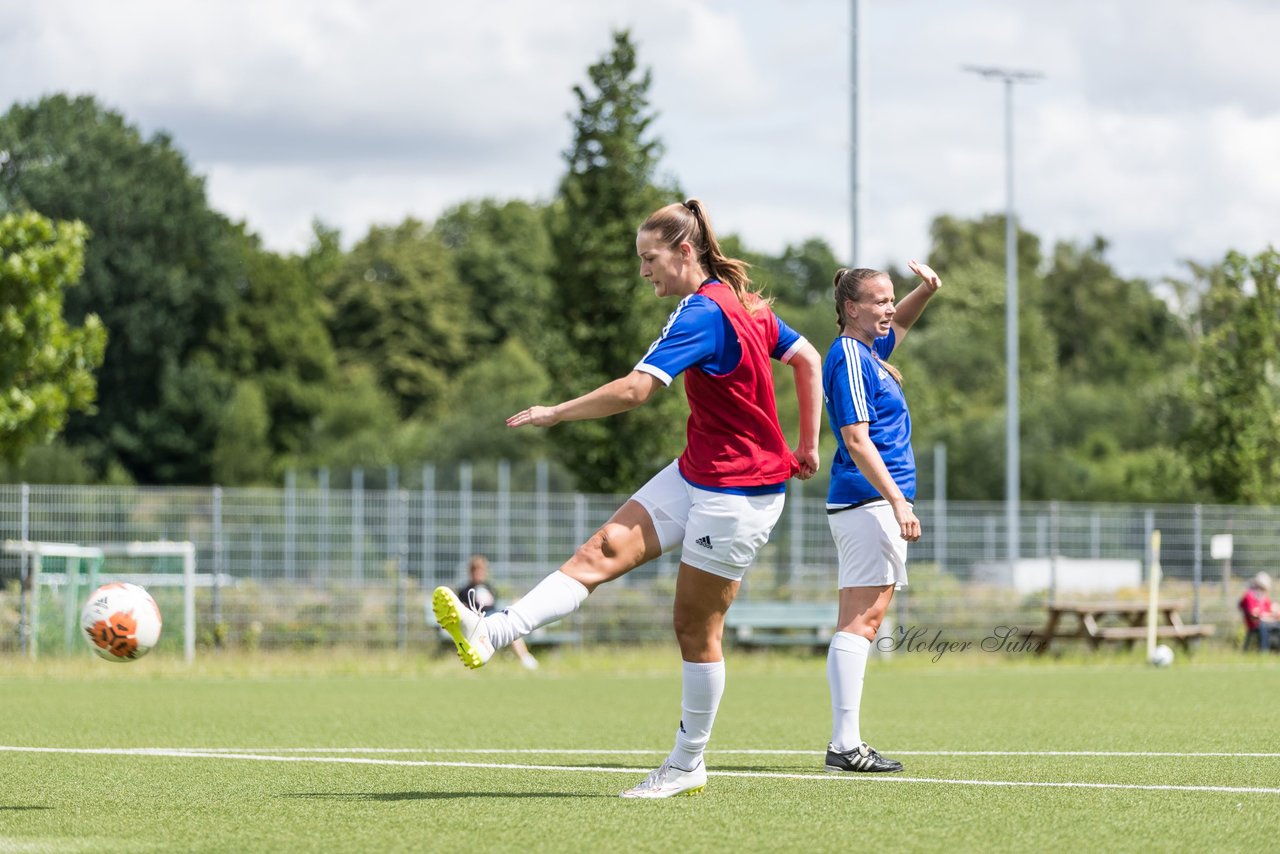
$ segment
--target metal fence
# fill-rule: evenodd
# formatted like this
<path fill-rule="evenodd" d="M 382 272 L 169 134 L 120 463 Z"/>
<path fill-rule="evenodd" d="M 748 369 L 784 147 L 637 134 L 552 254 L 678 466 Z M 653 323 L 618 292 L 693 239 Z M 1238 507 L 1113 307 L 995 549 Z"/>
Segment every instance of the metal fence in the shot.
<path fill-rule="evenodd" d="M 514 490 L 503 480 L 496 491 L 436 490 L 428 479 L 417 489 L 299 488 L 292 477 L 285 489 L 172 488 L 0 485 L 0 537 L 91 545 L 132 541 L 191 541 L 197 548 L 197 571 L 218 581 L 197 589 L 197 636 L 200 647 L 293 648 L 344 644 L 405 649 L 438 647 L 438 634 L 423 612 L 431 588 L 463 581 L 468 556 L 482 552 L 490 558 L 492 582 L 503 600 L 514 599 L 559 565 L 627 496 Z M 895 597 L 892 616 L 899 622 L 945 628 L 958 637 L 982 635 L 998 624 L 1029 627 L 1042 618 L 1045 598 L 1104 589 L 1114 596 L 1142 596 L 1151 530 L 1162 531 L 1161 561 L 1167 590 L 1187 599 L 1192 619 L 1220 624 L 1219 637 L 1231 637 L 1240 621 L 1234 607 L 1246 580 L 1259 570 L 1273 570 L 1280 547 L 1280 509 L 1236 506 L 1022 503 L 1019 524 L 1021 561 L 1007 561 L 1003 503 L 920 501 L 916 508 L 926 535 L 909 553 L 910 587 Z M 792 484 L 782 520 L 745 581 L 740 596 L 759 601 L 817 602 L 834 600 L 834 555 L 821 496 Z M 670 639 L 670 603 L 679 556 L 673 553 L 602 588 L 566 623 L 583 641 L 628 642 Z M 0 652 L 20 650 L 22 556 L 0 554 Z M 59 589 L 51 587 L 33 600 L 52 616 L 44 623 L 61 638 Z M 180 590 L 154 590 L 165 612 L 177 613 Z M 1213 536 L 1232 538 L 1230 558 L 1212 558 Z M 168 571 L 154 562 L 128 571 Z M 181 644 L 176 632 L 162 643 Z"/>

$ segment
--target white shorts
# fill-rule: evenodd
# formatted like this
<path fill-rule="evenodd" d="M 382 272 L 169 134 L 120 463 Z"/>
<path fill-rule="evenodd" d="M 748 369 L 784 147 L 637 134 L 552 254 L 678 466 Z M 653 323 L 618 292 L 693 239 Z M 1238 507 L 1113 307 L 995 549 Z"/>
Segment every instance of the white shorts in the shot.
<path fill-rule="evenodd" d="M 900 588 L 907 586 L 906 561 L 907 543 L 901 536 L 901 529 L 888 502 L 881 500 L 828 515 L 828 521 L 836 546 L 838 558 L 838 588 L 894 586 Z"/>
<path fill-rule="evenodd" d="M 763 495 L 743 495 L 710 491 L 693 486 L 680 475 L 677 462 L 671 462 L 631 497 L 645 508 L 655 525 L 663 554 L 682 543 L 681 561 L 690 566 L 732 580 L 741 580 L 747 568 L 767 541 L 782 512 L 786 495 L 782 492 Z"/>

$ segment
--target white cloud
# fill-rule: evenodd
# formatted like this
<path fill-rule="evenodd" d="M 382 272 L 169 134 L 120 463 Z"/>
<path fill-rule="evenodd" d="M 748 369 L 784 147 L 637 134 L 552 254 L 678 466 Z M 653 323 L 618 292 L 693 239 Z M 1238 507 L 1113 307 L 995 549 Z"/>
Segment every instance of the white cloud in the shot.
<path fill-rule="evenodd" d="M 303 247 L 314 217 L 341 227 L 349 239 L 408 214 L 430 221 L 450 204 L 482 196 L 547 198 L 559 179 L 575 101 L 571 89 L 608 48 L 612 28 L 632 28 L 642 65 L 653 68 L 655 131 L 668 147 L 662 170 L 708 201 L 721 232 L 739 231 L 752 247 L 770 252 L 817 234 L 844 254 L 849 246 L 849 4 L 844 0 L 567 0 L 546 5 L 513 0 L 461 3 L 444 0 L 174 3 L 139 0 L 104 3 L 50 0 L 0 8 L 0 102 L 29 101 L 51 92 L 91 93 L 148 132 L 167 129 L 207 181 L 213 205 L 257 229 L 275 249 Z M 886 264 L 925 253 L 928 221 L 939 212 L 971 217 L 1004 208 L 1002 89 L 959 70 L 966 63 L 1040 69 L 1046 78 L 1016 93 L 1018 204 L 1024 226 L 1051 241 L 1104 235 L 1122 272 L 1153 277 L 1175 270 L 1179 258 L 1214 260 L 1229 248 L 1256 251 L 1275 239 L 1280 181 L 1280 66 L 1266 52 L 1280 34 L 1280 5 L 1259 0 L 1150 0 L 1058 2 L 1047 0 L 864 0 L 868 71 L 864 109 L 867 221 L 862 229 L 865 263 Z"/>

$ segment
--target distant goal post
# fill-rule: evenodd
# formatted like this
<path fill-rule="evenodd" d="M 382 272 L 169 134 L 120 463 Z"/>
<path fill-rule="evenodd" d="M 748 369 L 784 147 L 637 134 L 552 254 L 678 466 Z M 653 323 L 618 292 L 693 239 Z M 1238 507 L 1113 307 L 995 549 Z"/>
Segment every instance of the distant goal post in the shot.
<path fill-rule="evenodd" d="M 99 584 L 111 581 L 134 583 L 148 588 L 181 587 L 183 607 L 183 649 L 186 662 L 193 663 L 195 654 L 195 590 L 197 586 L 211 586 L 222 580 L 196 573 L 196 548 L 190 541 L 142 541 L 85 545 L 24 540 L 4 540 L 4 552 L 19 555 L 23 561 L 24 586 L 19 630 L 27 653 L 32 659 L 38 655 L 40 632 L 40 592 L 42 587 L 60 589 L 63 598 L 64 646 L 73 648 L 78 631 L 80 607 L 84 596 Z M 108 565 L 109 561 L 136 565 L 137 559 L 159 559 L 176 558 L 182 561 L 182 572 L 139 572 L 117 571 Z M 50 558 L 60 559 L 62 571 L 55 572 L 45 566 Z"/>

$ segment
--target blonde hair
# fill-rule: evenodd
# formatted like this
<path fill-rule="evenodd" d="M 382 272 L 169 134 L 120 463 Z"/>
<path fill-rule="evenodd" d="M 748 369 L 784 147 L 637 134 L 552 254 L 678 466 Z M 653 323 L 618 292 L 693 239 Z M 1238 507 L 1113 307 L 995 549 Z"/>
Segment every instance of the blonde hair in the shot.
<path fill-rule="evenodd" d="M 889 279 L 888 274 L 878 270 L 867 268 L 841 268 L 834 274 L 833 285 L 836 307 L 838 331 L 843 331 L 848 324 L 844 311 L 846 301 L 851 300 L 857 303 L 861 298 L 864 284 L 880 276 Z M 904 379 L 897 368 L 881 359 L 872 347 L 872 355 L 894 379 L 901 388 Z"/>
<path fill-rule="evenodd" d="M 1270 591 L 1272 579 L 1269 574 L 1264 571 L 1260 571 L 1253 577 L 1251 585 L 1256 589 L 1262 591 Z"/>
<path fill-rule="evenodd" d="M 698 199 L 690 199 L 686 202 L 667 205 L 652 213 L 641 226 L 639 232 L 653 232 L 661 243 L 673 249 L 686 241 L 692 247 L 699 263 L 707 274 L 731 287 L 747 312 L 754 312 L 764 306 L 770 305 L 772 301 L 753 289 L 748 273 L 749 264 L 743 260 L 728 257 L 723 253 L 703 204 Z"/>

